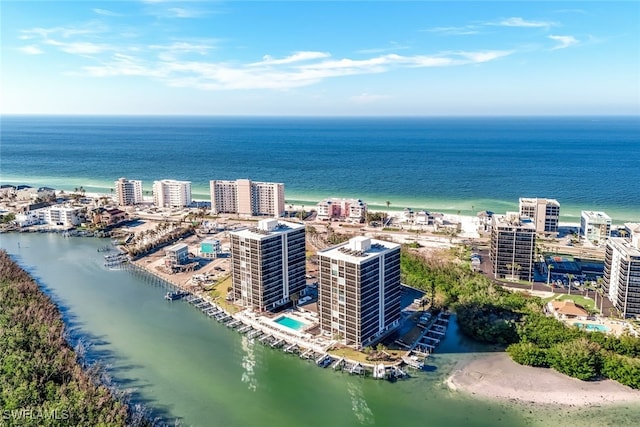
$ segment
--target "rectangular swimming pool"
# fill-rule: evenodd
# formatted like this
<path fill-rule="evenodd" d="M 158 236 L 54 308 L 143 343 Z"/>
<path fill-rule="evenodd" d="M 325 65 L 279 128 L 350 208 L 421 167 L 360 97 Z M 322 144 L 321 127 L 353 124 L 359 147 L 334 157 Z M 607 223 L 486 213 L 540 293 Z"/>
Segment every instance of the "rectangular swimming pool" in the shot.
<path fill-rule="evenodd" d="M 295 319 L 291 318 L 287 316 L 282 316 L 273 321 L 281 325 L 289 328 L 295 330 L 299 330 L 305 327 L 307 325 L 306 324 Z"/>

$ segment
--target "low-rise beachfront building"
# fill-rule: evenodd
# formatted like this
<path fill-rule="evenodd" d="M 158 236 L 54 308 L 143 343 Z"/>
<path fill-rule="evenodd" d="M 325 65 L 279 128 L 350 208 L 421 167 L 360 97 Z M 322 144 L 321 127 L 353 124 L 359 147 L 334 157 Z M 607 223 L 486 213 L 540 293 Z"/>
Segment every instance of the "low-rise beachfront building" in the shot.
<path fill-rule="evenodd" d="M 227 213 L 248 216 L 265 216 L 278 217 L 284 215 L 285 211 L 285 196 L 283 183 L 255 182 L 248 179 L 239 179 L 234 181 L 220 180 L 210 180 L 211 212 L 214 215 Z"/>
<path fill-rule="evenodd" d="M 519 198 L 519 215 L 528 217 L 532 220 L 535 227 L 535 232 L 540 233 L 549 234 L 558 232 L 559 219 L 560 213 L 560 204 L 556 199 L 536 198 Z"/>
<path fill-rule="evenodd" d="M 608 238 L 605 250 L 604 286 L 608 298 L 623 317 L 633 317 L 640 318 L 640 233 L 634 233 L 628 237 Z"/>
<path fill-rule="evenodd" d="M 213 259 L 217 258 L 222 252 L 220 240 L 213 238 L 205 238 L 200 244 L 200 256 L 204 258 Z"/>
<path fill-rule="evenodd" d="M 598 211 L 582 211 L 581 213 L 580 236 L 591 243 L 598 245 L 606 241 L 606 239 L 610 237 L 611 231 L 611 218 L 606 213 Z"/>
<path fill-rule="evenodd" d="M 124 178 L 120 178 L 114 183 L 115 189 L 115 197 L 119 206 L 131 206 L 143 203 L 143 188 L 142 181 L 138 180 L 131 180 Z"/>
<path fill-rule="evenodd" d="M 258 222 L 257 227 L 243 228 L 229 232 L 231 256 L 232 297 L 238 305 L 260 312 L 274 310 L 291 302 L 291 297 L 300 293 L 306 287 L 305 270 L 306 255 L 305 248 L 305 225 L 274 219 L 266 219 Z"/>
<path fill-rule="evenodd" d="M 41 208 L 30 212 L 29 216 L 31 219 L 33 214 L 37 215 L 38 221 L 34 224 L 44 224 L 53 226 L 57 226 L 65 228 L 70 228 L 79 225 L 81 222 L 81 214 L 82 208 L 59 205 L 52 206 Z"/>
<path fill-rule="evenodd" d="M 170 267 L 186 264 L 189 258 L 188 245 L 184 243 L 179 243 L 165 249 L 165 266 Z"/>
<path fill-rule="evenodd" d="M 117 224 L 128 219 L 128 214 L 120 209 L 114 208 L 109 209 L 100 207 L 92 210 L 91 212 L 91 216 L 93 224 L 98 225 L 102 225 L 107 226 Z"/>
<path fill-rule="evenodd" d="M 322 221 L 335 220 L 343 220 L 358 223 L 366 221 L 367 205 L 363 201 L 359 199 L 330 198 L 319 202 L 316 206 L 317 215 L 317 219 Z"/>
<path fill-rule="evenodd" d="M 185 207 L 191 204 L 192 199 L 191 192 L 191 182 L 165 179 L 166 180 L 154 181 L 153 186 L 153 195 L 155 205 L 159 207 Z"/>
<path fill-rule="evenodd" d="M 490 259 L 493 269 L 494 277 L 500 279 L 534 281 L 534 256 L 536 236 L 536 229 L 530 218 L 521 216 L 517 213 L 508 213 L 504 216 L 493 216 L 493 222 L 491 236 Z"/>
<path fill-rule="evenodd" d="M 492 225 L 494 212 L 490 211 L 482 211 L 477 214 L 478 222 L 478 233 L 490 233 Z"/>
<path fill-rule="evenodd" d="M 547 303 L 546 310 L 560 320 L 586 320 L 589 314 L 582 306 L 577 304 L 571 300 L 555 300 Z"/>
<path fill-rule="evenodd" d="M 360 348 L 373 345 L 397 328 L 400 324 L 400 244 L 359 236 L 341 244 L 318 252 L 318 306 L 321 331 L 355 348 Z"/>

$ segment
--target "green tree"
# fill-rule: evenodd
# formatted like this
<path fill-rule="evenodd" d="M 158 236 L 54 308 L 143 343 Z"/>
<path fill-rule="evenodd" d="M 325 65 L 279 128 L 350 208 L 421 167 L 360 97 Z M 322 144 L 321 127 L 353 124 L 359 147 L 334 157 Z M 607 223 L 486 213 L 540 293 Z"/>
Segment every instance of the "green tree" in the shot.
<path fill-rule="evenodd" d="M 576 340 L 561 342 L 556 344 L 548 350 L 548 356 L 549 365 L 560 373 L 583 380 L 590 380 L 595 378 L 599 375 L 602 362 L 600 354 L 600 346 L 596 343 L 592 342 L 585 338 L 580 338 Z"/>

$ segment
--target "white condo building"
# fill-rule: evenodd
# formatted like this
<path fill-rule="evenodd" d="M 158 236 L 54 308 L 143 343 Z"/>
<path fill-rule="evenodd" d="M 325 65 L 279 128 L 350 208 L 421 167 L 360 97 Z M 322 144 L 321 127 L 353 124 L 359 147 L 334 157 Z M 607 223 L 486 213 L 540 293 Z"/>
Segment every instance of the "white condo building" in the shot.
<path fill-rule="evenodd" d="M 210 180 L 211 209 L 211 213 L 215 215 L 223 213 L 227 213 L 251 216 L 268 216 L 277 217 L 283 215 L 285 211 L 285 205 L 284 184 L 280 183 L 254 182 L 248 179 L 239 179 L 234 181 L 222 180 Z"/>
<path fill-rule="evenodd" d="M 363 222 L 366 220 L 367 206 L 361 199 L 350 199 L 330 198 L 322 201 L 316 205 L 317 217 L 318 220 L 327 220 L 332 219 L 345 220 L 355 222 Z"/>
<path fill-rule="evenodd" d="M 318 252 L 319 265 L 318 284 L 318 307 L 321 330 L 348 344 L 357 348 L 373 345 L 399 326 L 401 310 L 400 303 L 400 244 L 359 236 L 341 244 Z"/>
<path fill-rule="evenodd" d="M 632 232 L 628 237 L 608 238 L 605 251 L 604 285 L 608 298 L 619 311 L 623 317 L 633 317 L 640 318 L 640 224 L 625 223 L 625 229 Z"/>
<path fill-rule="evenodd" d="M 612 219 L 606 213 L 595 211 L 582 211 L 581 215 L 580 236 L 591 243 L 598 244 L 605 242 L 610 236 Z"/>
<path fill-rule="evenodd" d="M 305 271 L 306 256 L 305 247 L 305 225 L 272 219 L 260 220 L 256 228 L 245 228 L 229 232 L 231 259 L 232 293 L 237 304 L 259 311 L 272 310 L 291 302 L 291 296 L 303 290 L 306 286 Z"/>
<path fill-rule="evenodd" d="M 560 204 L 556 199 L 534 198 L 519 198 L 519 212 L 520 216 L 525 216 L 530 218 L 534 224 L 536 233 L 557 233 L 558 229 L 560 212 Z"/>
<path fill-rule="evenodd" d="M 114 183 L 115 187 L 115 196 L 119 206 L 129 206 L 138 204 L 143 202 L 143 190 L 142 181 L 138 180 L 131 180 L 124 178 L 120 178 Z"/>
<path fill-rule="evenodd" d="M 153 186 L 153 195 L 155 205 L 159 207 L 185 207 L 191 204 L 192 200 L 191 195 L 191 181 L 185 181 L 169 180 L 154 181 Z"/>

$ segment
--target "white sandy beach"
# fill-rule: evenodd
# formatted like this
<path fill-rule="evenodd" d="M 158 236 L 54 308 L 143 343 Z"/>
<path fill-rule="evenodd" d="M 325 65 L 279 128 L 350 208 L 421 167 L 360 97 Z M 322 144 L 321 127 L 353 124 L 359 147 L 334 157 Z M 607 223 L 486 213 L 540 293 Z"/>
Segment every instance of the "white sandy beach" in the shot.
<path fill-rule="evenodd" d="M 619 404 L 630 402 L 640 403 L 640 390 L 635 390 L 611 380 L 587 382 L 566 376 L 551 369 L 529 367 L 520 365 L 512 361 L 507 353 L 500 352 L 474 360 L 453 372 L 445 381 L 450 390 L 474 395 L 481 398 L 503 400 L 540 405 L 569 406 L 582 407 L 598 405 Z"/>

